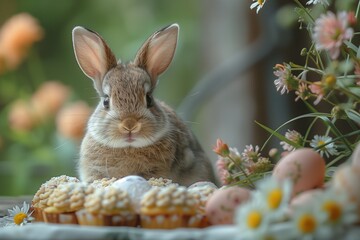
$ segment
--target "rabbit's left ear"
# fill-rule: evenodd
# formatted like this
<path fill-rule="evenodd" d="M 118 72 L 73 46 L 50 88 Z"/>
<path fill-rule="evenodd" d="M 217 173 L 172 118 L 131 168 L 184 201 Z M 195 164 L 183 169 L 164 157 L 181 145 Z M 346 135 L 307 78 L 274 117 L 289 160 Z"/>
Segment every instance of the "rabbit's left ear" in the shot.
<path fill-rule="evenodd" d="M 145 69 L 151 77 L 153 85 L 155 85 L 157 77 L 161 74 L 167 69 L 171 62 L 173 58 L 178 40 L 178 36 L 179 28 L 178 24 L 172 24 L 156 32 L 150 37 L 146 41 L 139 50 L 134 60 L 134 64 Z"/>

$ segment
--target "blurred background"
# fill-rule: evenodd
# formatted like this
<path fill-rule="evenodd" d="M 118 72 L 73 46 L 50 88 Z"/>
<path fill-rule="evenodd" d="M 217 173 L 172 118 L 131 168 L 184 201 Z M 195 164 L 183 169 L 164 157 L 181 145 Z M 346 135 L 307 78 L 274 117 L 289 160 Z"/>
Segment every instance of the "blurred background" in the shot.
<path fill-rule="evenodd" d="M 73 27 L 80 25 L 98 32 L 107 42 L 117 57 L 125 61 L 131 61 L 141 44 L 155 31 L 176 21 L 180 26 L 179 43 L 174 60 L 167 71 L 161 77 L 155 96 L 173 107 L 195 132 L 208 155 L 214 163 L 217 157 L 211 150 L 217 138 L 221 138 L 230 145 L 242 149 L 248 144 L 261 145 L 269 134 L 255 124 L 255 120 L 274 128 L 305 110 L 303 104 L 294 102 L 294 96 L 280 96 L 274 86 L 273 65 L 298 56 L 303 45 L 294 43 L 304 37 L 289 6 L 280 6 L 289 1 L 270 1 L 258 15 L 249 8 L 252 1 L 229 0 L 225 1 L 209 0 L 194 1 L 190 0 L 175 1 L 159 0 L 107 0 L 103 1 L 85 0 L 68 1 L 22 0 L 0 0 L 0 195 L 33 195 L 41 184 L 52 177 L 64 174 L 77 177 L 76 168 L 79 146 L 87 119 L 98 100 L 92 82 L 80 71 L 73 53 L 71 35 Z M 342 1 L 351 4 L 355 1 Z"/>

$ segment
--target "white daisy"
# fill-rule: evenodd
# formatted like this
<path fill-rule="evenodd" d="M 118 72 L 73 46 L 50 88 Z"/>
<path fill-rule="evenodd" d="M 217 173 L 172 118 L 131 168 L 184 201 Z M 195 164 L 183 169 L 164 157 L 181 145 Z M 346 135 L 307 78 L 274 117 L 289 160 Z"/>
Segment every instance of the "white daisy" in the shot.
<path fill-rule="evenodd" d="M 257 8 L 256 13 L 260 12 L 259 11 L 263 6 L 266 2 L 266 0 L 253 0 L 253 2 L 250 7 L 250 9 L 252 9 Z"/>
<path fill-rule="evenodd" d="M 292 192 L 292 183 L 290 179 L 287 179 L 282 182 L 280 182 L 273 178 L 269 177 L 264 179 L 260 181 L 257 187 L 257 191 L 254 194 L 254 198 L 264 202 L 268 212 L 271 220 L 282 220 L 285 216 L 291 196 Z"/>
<path fill-rule="evenodd" d="M 5 216 L 3 219 L 5 223 L 6 221 L 6 226 L 22 226 L 35 219 L 32 217 L 31 216 L 32 212 L 30 213 L 29 214 L 30 205 L 25 202 L 24 202 L 22 207 L 21 208 L 18 206 L 13 207 L 13 209 L 8 209 L 8 212 L 9 216 Z"/>
<path fill-rule="evenodd" d="M 291 220 L 289 224 L 293 225 L 292 226 L 291 230 L 283 234 L 288 235 L 289 239 L 331 239 L 331 233 L 328 228 L 324 227 L 324 223 L 327 217 L 326 213 L 320 209 L 317 208 L 312 205 L 307 205 L 302 207 L 296 208 L 294 212 Z"/>
<path fill-rule="evenodd" d="M 253 199 L 243 204 L 236 210 L 235 221 L 239 228 L 239 232 L 241 232 L 241 239 L 265 239 L 271 236 L 268 236 L 268 231 L 270 224 L 270 220 L 267 214 L 267 208 L 263 201 L 259 201 L 258 199 Z"/>
<path fill-rule="evenodd" d="M 328 6 L 329 4 L 327 0 L 310 0 L 306 3 L 307 5 L 314 4 L 315 5 L 319 3 L 325 6 Z"/>
<path fill-rule="evenodd" d="M 326 155 L 326 157 L 329 157 L 331 155 L 337 155 L 338 153 L 336 149 L 336 147 L 332 141 L 332 138 L 328 136 L 323 136 L 315 135 L 313 139 L 311 141 L 310 146 L 316 149 L 316 151 L 320 153 L 321 156 Z"/>
<path fill-rule="evenodd" d="M 327 217 L 325 221 L 334 233 L 338 233 L 344 226 L 350 225 L 354 223 L 358 220 L 357 210 L 357 206 L 354 204 L 349 202 L 345 194 L 340 194 L 331 189 L 329 189 L 322 194 L 317 201 L 317 205 L 318 203 L 320 209 L 326 213 Z"/>

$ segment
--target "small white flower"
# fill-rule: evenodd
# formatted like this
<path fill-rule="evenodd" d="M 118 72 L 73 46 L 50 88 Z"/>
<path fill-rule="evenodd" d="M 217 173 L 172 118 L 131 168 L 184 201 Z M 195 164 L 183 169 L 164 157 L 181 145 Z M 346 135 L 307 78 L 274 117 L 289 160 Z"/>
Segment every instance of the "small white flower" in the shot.
<path fill-rule="evenodd" d="M 246 145 L 246 146 L 243 152 L 242 151 L 242 156 L 245 161 L 250 162 L 257 162 L 261 154 L 259 152 L 260 148 L 256 144 L 255 148 L 253 145 Z"/>
<path fill-rule="evenodd" d="M 319 3 L 325 6 L 328 6 L 329 4 L 327 0 L 310 0 L 306 3 L 307 5 L 314 4 L 315 5 Z"/>
<path fill-rule="evenodd" d="M 18 206 L 13 207 L 13 209 L 8 209 L 8 212 L 9 216 L 5 216 L 3 219 L 5 223 L 6 221 L 6 226 L 22 226 L 35 219 L 32 217 L 31 216 L 32 212 L 30 213 L 29 214 L 30 205 L 25 202 L 24 202 L 22 207 L 21 208 Z"/>
<path fill-rule="evenodd" d="M 354 223 L 358 220 L 357 210 L 357 206 L 354 204 L 349 202 L 345 194 L 340 194 L 336 192 L 332 189 L 330 189 L 325 192 L 318 198 L 316 202 L 321 210 L 326 213 L 327 217 L 325 222 L 328 226 L 335 234 L 341 231 L 344 226 L 350 225 Z"/>
<path fill-rule="evenodd" d="M 260 181 L 257 187 L 257 191 L 254 194 L 254 198 L 264 202 L 268 213 L 271 220 L 282 220 L 285 216 L 291 196 L 292 192 L 292 183 L 290 179 L 287 179 L 282 182 L 280 182 L 273 178 L 269 177 L 264 179 Z"/>
<path fill-rule="evenodd" d="M 257 8 L 256 12 L 257 14 L 266 2 L 266 0 L 253 0 L 253 2 L 250 7 L 250 9 L 252 9 Z"/>
<path fill-rule="evenodd" d="M 284 233 L 288 235 L 289 239 L 331 239 L 331 233 L 328 228 L 324 227 L 324 223 L 326 218 L 326 213 L 312 205 L 307 205 L 302 207 L 296 208 L 293 215 L 290 223 L 292 226 L 291 231 Z"/>
<path fill-rule="evenodd" d="M 243 204 L 236 210 L 235 221 L 239 228 L 239 232 L 241 233 L 241 239 L 266 239 L 268 232 L 270 222 L 267 213 L 267 208 L 263 201 L 258 201 L 257 199 L 253 199 Z"/>
<path fill-rule="evenodd" d="M 313 139 L 311 141 L 310 146 L 314 148 L 317 148 L 317 150 L 320 154 L 322 157 L 325 153 L 326 157 L 328 157 L 331 155 L 337 155 L 338 153 L 336 149 L 336 147 L 332 141 L 332 138 L 328 136 L 323 136 L 315 135 Z M 327 144 L 324 146 L 322 145 Z"/>
<path fill-rule="evenodd" d="M 303 141 L 303 136 L 298 132 L 294 130 L 287 130 L 287 132 L 285 134 L 285 138 L 286 138 L 291 141 L 300 145 L 302 145 Z M 286 142 L 282 141 L 280 143 L 285 151 L 289 151 L 290 152 L 295 150 L 295 148 L 291 145 Z"/>

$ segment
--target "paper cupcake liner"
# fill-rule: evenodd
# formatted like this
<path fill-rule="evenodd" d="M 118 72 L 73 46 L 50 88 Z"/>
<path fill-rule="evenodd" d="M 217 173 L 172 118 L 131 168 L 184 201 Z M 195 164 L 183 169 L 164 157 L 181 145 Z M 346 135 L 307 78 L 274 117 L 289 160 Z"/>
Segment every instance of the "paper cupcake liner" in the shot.
<path fill-rule="evenodd" d="M 141 222 L 141 226 L 142 228 L 153 229 L 164 229 L 185 228 L 199 228 L 201 224 L 202 218 L 200 215 L 190 215 L 174 214 L 152 215 L 146 215 L 142 214 L 140 217 Z"/>
<path fill-rule="evenodd" d="M 74 212 L 68 213 L 52 213 L 44 212 L 43 210 L 43 217 L 45 222 L 47 223 L 66 224 L 78 224 L 78 222 L 76 214 Z"/>
<path fill-rule="evenodd" d="M 43 212 L 42 208 L 34 207 L 33 206 L 30 210 L 30 212 L 33 211 L 32 215 L 30 216 L 34 217 L 35 221 L 38 222 L 44 222 Z"/>
<path fill-rule="evenodd" d="M 94 226 L 125 226 L 136 227 L 138 224 L 138 219 L 136 215 L 137 214 L 131 214 L 131 213 L 112 215 L 95 214 L 89 213 L 84 210 L 83 210 L 75 212 L 78 219 L 78 221 L 80 225 Z"/>

